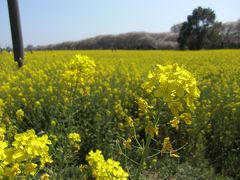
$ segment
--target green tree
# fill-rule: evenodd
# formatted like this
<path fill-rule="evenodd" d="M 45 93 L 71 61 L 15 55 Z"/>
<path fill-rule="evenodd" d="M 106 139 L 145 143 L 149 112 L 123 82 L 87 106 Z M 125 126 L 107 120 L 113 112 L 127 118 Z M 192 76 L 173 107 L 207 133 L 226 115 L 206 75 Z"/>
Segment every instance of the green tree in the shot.
<path fill-rule="evenodd" d="M 170 29 L 171 32 L 175 33 L 179 33 L 182 27 L 183 23 L 177 23 L 179 24 L 174 24 Z"/>
<path fill-rule="evenodd" d="M 221 24 L 217 22 L 215 22 L 216 16 L 213 10 L 209 8 L 205 8 L 199 7 L 195 9 L 194 9 L 192 13 L 192 15 L 187 16 L 187 21 L 183 22 L 182 26 L 179 33 L 178 41 L 180 49 L 184 49 L 187 48 L 191 50 L 198 50 L 203 48 L 205 42 L 209 42 L 216 40 L 217 37 L 219 33 L 219 28 L 215 28 Z M 214 33 L 214 39 L 211 40 L 211 38 Z"/>

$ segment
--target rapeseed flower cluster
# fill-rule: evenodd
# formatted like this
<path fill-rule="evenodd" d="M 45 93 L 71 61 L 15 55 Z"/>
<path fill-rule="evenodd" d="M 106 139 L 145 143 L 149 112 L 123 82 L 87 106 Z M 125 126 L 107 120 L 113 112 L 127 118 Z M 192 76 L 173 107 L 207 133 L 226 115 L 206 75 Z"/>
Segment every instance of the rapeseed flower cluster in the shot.
<path fill-rule="evenodd" d="M 5 137 L 6 130 L 5 127 L 0 127 L 0 141 L 3 141 Z"/>
<path fill-rule="evenodd" d="M 171 122 L 172 127 L 178 129 L 178 125 L 181 118 L 187 125 L 191 124 L 191 115 L 185 112 L 184 106 L 189 108 L 190 112 L 194 112 L 195 108 L 194 102 L 196 98 L 200 97 L 200 91 L 197 86 L 197 82 L 193 75 L 188 71 L 182 67 L 177 64 L 169 65 L 164 66 L 157 64 L 156 69 L 149 72 L 148 76 L 148 80 L 142 84 L 142 87 L 146 92 L 151 93 L 156 97 L 162 98 L 167 104 L 169 108 L 174 116 Z"/>
<path fill-rule="evenodd" d="M 80 150 L 81 137 L 80 136 L 78 133 L 69 133 L 68 136 L 68 138 L 72 147 L 77 150 Z"/>
<path fill-rule="evenodd" d="M 123 147 L 126 149 L 132 149 L 131 144 L 132 141 L 131 138 L 127 138 L 127 140 L 124 140 L 123 143 Z"/>
<path fill-rule="evenodd" d="M 109 159 L 106 161 L 105 161 L 101 151 L 100 150 L 96 150 L 96 152 L 94 152 L 91 150 L 87 156 L 86 159 L 88 162 L 88 163 L 92 170 L 92 174 L 95 179 L 96 177 L 96 180 L 127 180 L 127 179 L 129 175 L 128 173 L 124 171 L 120 165 L 120 162 Z"/>
<path fill-rule="evenodd" d="M 79 55 L 75 55 L 73 59 L 71 61 L 62 75 L 62 80 L 66 87 L 71 91 L 78 91 L 80 94 L 85 95 L 89 95 L 90 87 L 88 86 L 94 82 L 95 66 L 96 66 L 93 60 L 87 56 Z"/>
<path fill-rule="evenodd" d="M 24 115 L 24 111 L 22 109 L 18 109 L 16 113 L 16 118 L 20 123 L 23 119 Z"/>
<path fill-rule="evenodd" d="M 146 113 L 148 110 L 149 109 L 154 107 L 150 106 L 149 106 L 147 101 L 141 97 L 140 96 L 137 100 L 138 108 L 140 112 Z"/>
<path fill-rule="evenodd" d="M 38 168 L 43 169 L 46 163 L 52 163 L 53 161 L 48 153 L 49 149 L 48 145 L 52 144 L 51 143 L 46 134 L 40 137 L 36 135 L 34 130 L 28 130 L 25 132 L 14 135 L 14 140 L 11 145 L 6 141 L 0 139 L 0 177 L 8 177 L 9 179 L 13 179 L 17 176 L 30 176 L 28 175 L 34 176 Z M 40 165 L 37 163 L 40 159 Z"/>

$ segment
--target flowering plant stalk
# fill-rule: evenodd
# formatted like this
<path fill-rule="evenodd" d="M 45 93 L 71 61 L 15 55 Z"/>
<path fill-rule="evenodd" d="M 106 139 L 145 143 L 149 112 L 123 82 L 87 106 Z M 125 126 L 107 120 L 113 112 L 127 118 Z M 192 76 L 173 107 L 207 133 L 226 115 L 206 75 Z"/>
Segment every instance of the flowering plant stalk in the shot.
<path fill-rule="evenodd" d="M 159 98 L 163 99 L 168 106 L 170 110 L 174 117 L 170 122 L 171 126 L 178 130 L 181 119 L 186 125 L 191 125 L 191 114 L 195 109 L 194 101 L 200 96 L 200 92 L 197 86 L 197 81 L 190 72 L 176 64 L 164 66 L 158 64 L 155 69 L 148 74 L 148 80 L 142 84 L 142 88 L 147 92 L 154 96 L 155 98 Z M 145 130 L 145 134 L 147 135 L 146 142 L 141 158 L 140 163 L 134 178 L 136 180 L 138 180 L 148 153 L 151 140 L 154 136 L 154 134 L 158 135 L 158 124 L 159 118 L 154 118 L 153 121 L 148 121 Z M 180 157 L 177 153 L 177 151 L 172 148 L 169 137 L 165 137 L 162 147 L 161 153 L 169 153 L 171 157 Z M 139 110 L 146 113 L 152 108 L 143 98 L 139 98 L 138 102 Z M 186 110 L 190 110 L 187 113 Z"/>

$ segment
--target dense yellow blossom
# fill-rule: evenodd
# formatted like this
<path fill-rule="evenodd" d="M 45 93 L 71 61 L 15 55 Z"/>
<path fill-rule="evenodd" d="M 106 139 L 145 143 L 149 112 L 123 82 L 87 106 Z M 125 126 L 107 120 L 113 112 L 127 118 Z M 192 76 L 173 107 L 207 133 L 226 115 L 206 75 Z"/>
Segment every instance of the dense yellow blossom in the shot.
<path fill-rule="evenodd" d="M 230 170 L 239 172 L 238 164 L 239 160 L 238 156 L 240 97 L 240 50 L 190 51 L 100 51 L 37 51 L 32 54 L 26 53 L 24 66 L 18 69 L 14 63 L 12 54 L 4 52 L 0 55 L 0 159 L 0 180 L 3 176 L 4 168 L 8 168 L 9 176 L 16 174 L 22 177 L 29 173 L 31 177 L 34 172 L 34 165 L 29 163 L 37 164 L 35 178 L 40 177 L 42 173 L 39 169 L 44 167 L 45 162 L 51 162 L 51 156 L 29 158 L 33 154 L 37 154 L 33 146 L 40 150 L 39 141 L 35 142 L 43 134 L 48 134 L 55 146 L 49 148 L 48 154 L 56 153 L 53 158 L 69 153 L 64 158 L 71 159 L 66 163 L 71 165 L 75 162 L 79 162 L 77 158 L 81 157 L 80 151 L 76 151 L 75 145 L 84 146 L 84 150 L 98 147 L 110 154 L 117 152 L 112 138 L 119 137 L 125 140 L 122 145 L 133 149 L 125 149 L 132 160 L 138 160 L 137 153 L 131 153 L 138 145 L 136 140 L 140 140 L 139 132 L 144 132 L 157 139 L 161 139 L 167 136 L 171 136 L 171 141 L 165 141 L 165 147 L 174 142 L 179 148 L 182 155 L 191 148 L 191 158 L 196 158 L 198 154 L 211 153 L 211 162 L 221 163 L 224 151 L 224 168 L 236 167 Z M 23 139 L 15 140 L 14 136 L 19 132 L 35 128 L 37 137 L 30 135 L 34 139 L 32 146 L 20 144 L 22 142 L 27 143 L 25 134 Z M 81 133 L 81 142 L 72 143 L 68 136 L 61 135 L 69 132 L 73 129 Z M 60 163 L 56 162 L 49 165 L 51 170 L 55 170 Z M 169 149 L 164 152 L 173 156 L 179 156 Z M 19 111 L 20 117 L 16 117 L 16 113 L 20 108 L 23 112 Z M 47 165 L 46 170 L 52 176 L 55 172 L 50 172 Z M 49 174 L 44 174 L 43 178 L 50 179 Z M 17 141 L 16 148 L 11 144 Z M 18 174 L 18 165 L 22 173 Z M 180 130 L 175 132 L 171 127 Z M 153 122 L 156 117 L 158 123 Z M 61 147 L 64 141 L 66 146 Z M 62 141 L 62 137 L 67 139 Z M 126 164 L 122 164 L 124 169 Z"/>
<path fill-rule="evenodd" d="M 86 159 L 88 162 L 92 170 L 92 175 L 98 180 L 116 180 L 114 179 L 123 180 L 127 180 L 128 176 L 129 176 L 127 172 L 124 171 L 120 165 L 120 162 L 109 159 L 106 162 L 100 150 L 96 150 L 96 152 L 90 151 Z"/>
<path fill-rule="evenodd" d="M 90 88 L 88 85 L 94 82 L 95 66 L 95 64 L 93 60 L 87 56 L 79 55 L 75 55 L 71 62 L 69 64 L 67 68 L 62 75 L 62 80 L 63 82 L 66 86 L 68 88 L 72 91 L 78 91 L 82 94 L 84 95 L 88 95 L 89 93 Z"/>
<path fill-rule="evenodd" d="M 38 167 L 38 164 L 31 162 L 40 159 L 41 165 L 40 163 L 40 168 L 44 168 L 45 167 L 45 163 L 52 163 L 53 161 L 49 155 L 48 150 L 49 152 L 49 147 L 47 146 L 51 144 L 51 142 L 46 135 L 39 137 L 36 135 L 34 130 L 29 130 L 25 132 L 17 134 L 14 136 L 14 140 L 11 145 L 12 145 L 12 147 L 8 146 L 7 142 L 0 141 L 0 157 L 1 167 L 2 171 L 0 171 L 0 177 L 3 176 L 9 177 L 11 179 L 18 175 L 23 174 L 27 176 L 29 175 L 34 176 L 36 172 L 36 168 Z"/>
<path fill-rule="evenodd" d="M 5 127 L 0 127 L 0 141 L 3 141 L 5 137 L 6 129 Z"/>
<path fill-rule="evenodd" d="M 79 134 L 77 133 L 70 133 L 68 134 L 68 138 L 69 138 L 71 142 L 75 143 L 76 142 L 81 142 L 81 139 Z"/>
<path fill-rule="evenodd" d="M 8 143 L 3 141 L 0 141 L 0 161 L 5 159 L 6 158 L 5 149 L 8 145 Z"/>
<path fill-rule="evenodd" d="M 144 89 L 149 93 L 153 93 L 155 97 L 159 97 L 163 99 L 167 104 L 170 110 L 174 116 L 174 119 L 170 122 L 173 128 L 179 129 L 178 128 L 180 117 L 180 113 L 182 113 L 182 117 L 186 124 L 191 125 L 191 115 L 188 113 L 183 113 L 185 111 L 184 107 L 186 106 L 193 113 L 195 109 L 194 101 L 200 97 L 200 91 L 197 86 L 197 82 L 193 75 L 183 67 L 181 67 L 177 64 L 163 66 L 157 63 L 155 70 L 149 72 L 148 76 L 148 80 L 142 84 L 142 88 Z"/>
<path fill-rule="evenodd" d="M 70 143 L 74 149 L 75 148 L 76 150 L 80 150 L 80 146 L 81 138 L 79 134 L 77 133 L 70 133 L 68 134 L 68 138 L 70 142 Z"/>

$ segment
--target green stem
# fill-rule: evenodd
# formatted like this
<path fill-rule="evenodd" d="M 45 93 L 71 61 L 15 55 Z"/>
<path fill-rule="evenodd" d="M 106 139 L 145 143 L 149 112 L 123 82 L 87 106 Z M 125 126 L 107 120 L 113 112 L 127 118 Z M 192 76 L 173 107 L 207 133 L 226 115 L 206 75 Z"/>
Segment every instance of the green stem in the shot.
<path fill-rule="evenodd" d="M 145 144 L 143 153 L 141 159 L 139 166 L 135 175 L 134 180 L 138 180 L 141 172 L 143 168 L 145 160 L 148 154 L 149 147 L 151 139 L 151 137 L 149 133 L 147 136 L 146 144 Z"/>

